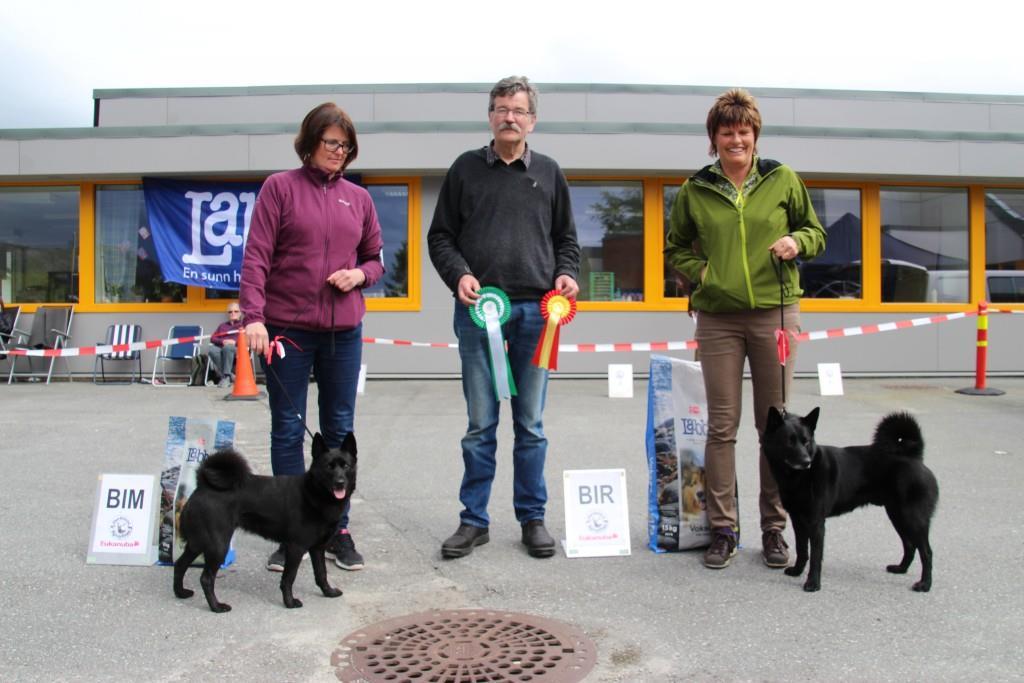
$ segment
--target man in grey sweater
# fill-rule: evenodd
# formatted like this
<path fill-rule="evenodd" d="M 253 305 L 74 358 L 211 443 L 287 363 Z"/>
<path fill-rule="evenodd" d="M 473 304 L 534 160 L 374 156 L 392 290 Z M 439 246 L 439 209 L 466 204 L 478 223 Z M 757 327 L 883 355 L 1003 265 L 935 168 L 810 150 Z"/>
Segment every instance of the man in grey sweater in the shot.
<path fill-rule="evenodd" d="M 541 421 L 549 372 L 532 364 L 533 354 L 545 324 L 538 301 L 552 288 L 569 299 L 577 296 L 580 251 L 572 214 L 568 185 L 556 161 L 527 147 L 526 138 L 536 125 L 537 91 L 527 78 L 514 76 L 499 81 L 490 92 L 489 123 L 494 137 L 489 146 L 462 154 L 451 166 L 442 186 L 428 236 L 429 256 L 438 273 L 455 296 L 454 327 L 459 343 L 463 389 L 467 405 L 468 427 L 462 442 L 464 473 L 460 491 L 462 509 L 458 530 L 441 545 L 443 558 L 464 557 L 489 540 L 488 502 L 495 471 L 499 406 L 490 369 L 488 332 L 473 321 L 469 310 L 479 299 L 481 286 L 501 288 L 511 301 L 509 318 L 500 327 L 508 346 L 509 367 L 517 392 L 511 399 L 514 433 L 513 460 L 514 512 L 522 528 L 522 541 L 531 557 L 552 557 L 556 544 L 543 525 L 547 495 L 544 473 L 547 442 Z"/>

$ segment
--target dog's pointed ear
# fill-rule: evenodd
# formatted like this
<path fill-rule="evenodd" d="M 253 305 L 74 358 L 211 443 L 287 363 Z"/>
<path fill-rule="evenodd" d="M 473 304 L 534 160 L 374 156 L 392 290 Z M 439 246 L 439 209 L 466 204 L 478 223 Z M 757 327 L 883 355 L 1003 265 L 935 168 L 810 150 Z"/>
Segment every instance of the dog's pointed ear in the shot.
<path fill-rule="evenodd" d="M 765 429 L 766 432 L 773 432 L 783 424 L 784 420 L 779 410 L 774 406 L 769 406 L 768 411 Z"/>
<path fill-rule="evenodd" d="M 820 411 L 820 407 L 816 407 L 806 415 L 802 420 L 804 423 L 812 432 L 815 431 Z"/>
<path fill-rule="evenodd" d="M 341 449 L 351 454 L 354 460 L 357 457 L 357 447 L 356 440 L 353 433 L 350 431 L 346 436 L 341 445 Z"/>
<path fill-rule="evenodd" d="M 318 432 L 313 436 L 312 451 L 312 455 L 315 460 L 329 450 L 324 438 L 320 432 Z"/>

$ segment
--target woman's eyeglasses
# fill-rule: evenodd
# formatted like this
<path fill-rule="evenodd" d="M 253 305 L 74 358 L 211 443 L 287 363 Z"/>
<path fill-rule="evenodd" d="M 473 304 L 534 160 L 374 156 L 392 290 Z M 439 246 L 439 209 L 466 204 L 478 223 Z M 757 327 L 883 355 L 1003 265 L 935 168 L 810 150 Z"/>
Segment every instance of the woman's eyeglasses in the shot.
<path fill-rule="evenodd" d="M 354 148 L 352 144 L 346 141 L 341 141 L 330 139 L 322 139 L 321 141 L 326 149 L 332 152 L 340 151 L 347 155 L 351 153 Z"/>

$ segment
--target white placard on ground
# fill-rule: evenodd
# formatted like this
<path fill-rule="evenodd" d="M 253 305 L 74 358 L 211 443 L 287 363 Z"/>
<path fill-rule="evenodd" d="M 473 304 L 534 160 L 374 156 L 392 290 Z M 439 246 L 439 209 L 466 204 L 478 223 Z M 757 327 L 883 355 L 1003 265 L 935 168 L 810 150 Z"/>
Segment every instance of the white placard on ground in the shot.
<path fill-rule="evenodd" d="M 365 394 L 365 388 L 367 368 L 367 364 L 361 364 L 358 378 L 357 387 L 357 394 Z"/>
<path fill-rule="evenodd" d="M 87 559 L 88 564 L 155 565 L 157 557 L 156 537 L 158 488 L 156 478 L 152 475 L 102 474 L 100 478 Z"/>
<path fill-rule="evenodd" d="M 563 543 L 568 558 L 610 556 L 630 555 L 630 536 L 625 469 L 564 470 L 564 491 L 566 522 L 566 538 Z"/>
<path fill-rule="evenodd" d="M 633 398 L 633 368 L 632 364 L 609 364 L 608 369 L 608 376 L 609 398 Z"/>
<path fill-rule="evenodd" d="M 840 363 L 817 363 L 820 391 L 820 395 L 825 396 L 836 396 L 843 395 L 842 379 L 840 367 Z"/>

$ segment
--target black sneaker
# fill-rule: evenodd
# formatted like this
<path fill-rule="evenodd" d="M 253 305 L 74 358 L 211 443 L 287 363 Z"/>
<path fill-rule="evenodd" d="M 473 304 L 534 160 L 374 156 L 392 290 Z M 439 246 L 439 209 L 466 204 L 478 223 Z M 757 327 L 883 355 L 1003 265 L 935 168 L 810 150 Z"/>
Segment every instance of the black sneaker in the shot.
<path fill-rule="evenodd" d="M 736 553 L 737 540 L 734 532 L 728 528 L 714 529 L 714 534 L 711 545 L 705 552 L 703 560 L 705 566 L 709 568 L 718 569 L 727 567 Z"/>
<path fill-rule="evenodd" d="M 354 542 L 350 534 L 347 530 L 342 533 L 338 533 L 330 540 L 325 548 L 325 555 L 334 557 L 334 562 L 338 567 L 348 571 L 356 571 L 364 568 L 364 560 L 361 554 L 355 549 Z"/>

